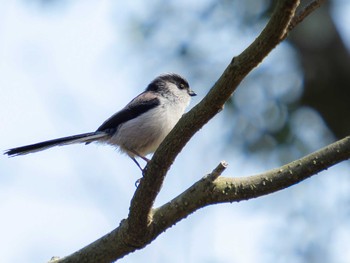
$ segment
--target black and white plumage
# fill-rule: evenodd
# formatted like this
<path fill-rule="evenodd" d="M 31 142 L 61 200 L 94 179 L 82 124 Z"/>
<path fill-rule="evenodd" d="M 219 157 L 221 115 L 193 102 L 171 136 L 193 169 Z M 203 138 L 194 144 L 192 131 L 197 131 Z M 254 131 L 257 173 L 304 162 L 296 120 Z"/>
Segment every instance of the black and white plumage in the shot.
<path fill-rule="evenodd" d="M 189 105 L 191 96 L 197 95 L 191 90 L 187 81 L 179 75 L 173 73 L 161 75 L 154 79 L 148 86 L 144 92 L 140 94 L 131 101 L 121 110 L 113 115 L 108 119 L 94 132 L 80 134 L 51 140 L 7 150 L 5 153 L 9 156 L 23 155 L 47 149 L 56 146 L 60 146 L 79 143 L 84 143 L 88 144 L 94 142 L 105 143 L 117 147 L 131 157 L 141 169 L 135 157 L 139 157 L 146 160 L 145 156 L 150 153 L 153 153 L 182 116 L 187 106 Z"/>

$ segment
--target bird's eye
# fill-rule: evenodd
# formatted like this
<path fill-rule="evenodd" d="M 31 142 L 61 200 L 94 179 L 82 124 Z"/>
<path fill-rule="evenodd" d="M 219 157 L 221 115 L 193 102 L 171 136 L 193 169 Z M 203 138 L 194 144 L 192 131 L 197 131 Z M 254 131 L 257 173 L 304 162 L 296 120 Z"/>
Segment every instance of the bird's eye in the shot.
<path fill-rule="evenodd" d="M 183 84 L 178 85 L 180 86 L 180 89 L 185 89 L 185 85 Z"/>

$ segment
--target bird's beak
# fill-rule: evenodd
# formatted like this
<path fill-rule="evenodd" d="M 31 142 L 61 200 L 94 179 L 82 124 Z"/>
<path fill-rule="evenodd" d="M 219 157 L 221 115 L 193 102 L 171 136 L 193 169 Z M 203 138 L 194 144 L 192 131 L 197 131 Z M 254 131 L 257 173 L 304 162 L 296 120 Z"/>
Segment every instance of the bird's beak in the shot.
<path fill-rule="evenodd" d="M 193 90 L 189 89 L 188 92 L 189 95 L 192 96 L 196 96 L 197 95 Z"/>

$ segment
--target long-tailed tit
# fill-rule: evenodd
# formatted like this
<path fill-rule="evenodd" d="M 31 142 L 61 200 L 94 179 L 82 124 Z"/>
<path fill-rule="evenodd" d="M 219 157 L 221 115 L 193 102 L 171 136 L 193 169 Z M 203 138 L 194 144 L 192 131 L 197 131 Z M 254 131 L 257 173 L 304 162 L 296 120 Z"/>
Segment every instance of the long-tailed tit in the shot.
<path fill-rule="evenodd" d="M 138 166 L 142 170 L 135 157 L 139 157 L 147 161 L 146 155 L 155 151 L 166 136 L 172 129 L 184 113 L 186 107 L 189 105 L 191 96 L 197 95 L 191 90 L 187 81 L 179 75 L 171 73 L 158 76 L 148 86 L 144 92 L 140 94 L 131 101 L 121 110 L 113 115 L 108 119 L 95 131 L 51 140 L 7 150 L 5 153 L 9 156 L 23 155 L 47 149 L 56 146 L 60 146 L 78 143 L 83 143 L 88 144 L 92 142 L 105 143 L 113 146 L 117 146 L 121 151 L 126 153 Z"/>

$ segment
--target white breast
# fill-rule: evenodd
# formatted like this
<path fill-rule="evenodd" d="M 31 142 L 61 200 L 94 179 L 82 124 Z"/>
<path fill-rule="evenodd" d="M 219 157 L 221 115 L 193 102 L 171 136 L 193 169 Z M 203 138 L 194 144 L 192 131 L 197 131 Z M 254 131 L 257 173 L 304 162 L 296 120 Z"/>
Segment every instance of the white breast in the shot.
<path fill-rule="evenodd" d="M 161 98 L 161 102 L 160 105 L 133 119 L 121 125 L 113 137 L 106 142 L 109 144 L 118 145 L 120 150 L 127 153 L 130 157 L 136 155 L 132 152 L 136 152 L 140 155 L 144 156 L 155 151 L 164 139 L 172 129 L 181 117 L 189 103 L 189 98 L 184 98 L 188 101 L 179 100 L 170 102 L 167 98 Z"/>

